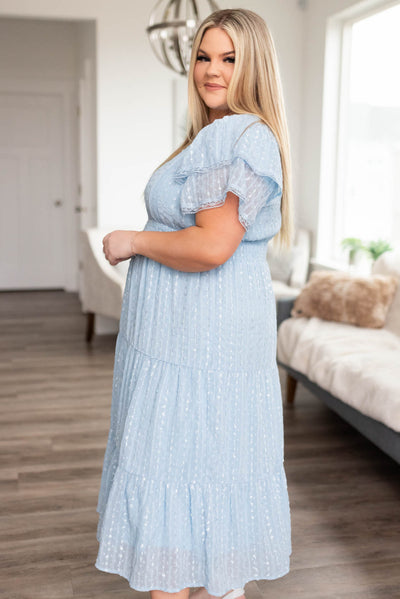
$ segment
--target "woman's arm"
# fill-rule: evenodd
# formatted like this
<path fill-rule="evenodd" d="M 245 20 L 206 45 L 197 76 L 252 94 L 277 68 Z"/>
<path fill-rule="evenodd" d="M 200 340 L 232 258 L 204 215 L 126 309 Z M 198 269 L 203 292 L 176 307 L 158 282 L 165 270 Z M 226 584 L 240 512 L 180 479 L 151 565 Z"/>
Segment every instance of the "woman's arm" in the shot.
<path fill-rule="evenodd" d="M 178 270 L 190 272 L 200 272 L 209 270 L 218 266 L 213 250 L 212 238 L 208 238 L 208 231 L 196 225 L 177 231 L 166 232 L 142 231 L 137 232 L 132 239 L 132 249 L 134 254 L 140 254 L 152 259 L 165 265 Z"/>
<path fill-rule="evenodd" d="M 196 212 L 196 225 L 178 231 L 164 232 L 140 231 L 132 238 L 132 247 L 133 253 L 141 254 L 172 268 L 188 272 L 200 272 L 212 269 L 224 263 L 234 252 L 240 243 L 245 231 L 238 219 L 238 197 L 229 191 L 223 206 L 204 210 Z"/>
<path fill-rule="evenodd" d="M 168 232 L 148 231 L 119 231 L 108 234 L 103 241 L 105 255 L 111 264 L 115 264 L 136 254 L 142 255 L 175 269 L 188 272 L 200 272 L 212 269 L 222 264 L 231 257 L 240 243 L 245 231 L 238 218 L 238 197 L 229 191 L 223 206 L 204 210 L 196 212 L 196 225 L 181 230 Z"/>

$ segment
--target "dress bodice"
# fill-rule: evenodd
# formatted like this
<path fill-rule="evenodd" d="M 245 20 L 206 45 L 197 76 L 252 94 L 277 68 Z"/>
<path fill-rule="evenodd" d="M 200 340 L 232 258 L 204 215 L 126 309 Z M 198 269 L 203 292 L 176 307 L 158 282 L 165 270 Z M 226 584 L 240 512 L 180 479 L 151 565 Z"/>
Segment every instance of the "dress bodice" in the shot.
<path fill-rule="evenodd" d="M 201 130 L 192 143 L 179 154 L 156 170 L 151 177 L 145 189 L 145 203 L 149 219 L 144 230 L 158 230 L 162 231 L 177 230 L 195 225 L 195 213 L 200 210 L 222 205 L 229 190 L 239 196 L 239 218 L 246 230 L 242 241 L 270 240 L 279 230 L 281 225 L 280 207 L 282 191 L 282 175 L 279 149 L 275 136 L 267 125 L 261 123 L 254 114 L 228 115 L 215 121 Z"/>

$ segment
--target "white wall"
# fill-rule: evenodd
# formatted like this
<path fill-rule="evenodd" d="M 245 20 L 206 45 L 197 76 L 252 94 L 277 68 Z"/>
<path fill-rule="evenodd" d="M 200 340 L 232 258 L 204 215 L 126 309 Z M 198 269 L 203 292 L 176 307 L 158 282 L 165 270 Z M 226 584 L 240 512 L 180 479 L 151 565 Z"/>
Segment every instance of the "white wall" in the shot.
<path fill-rule="evenodd" d="M 98 109 L 97 113 L 98 195 L 98 225 L 111 228 L 143 226 L 147 217 L 141 195 L 152 171 L 172 150 L 172 80 L 180 77 L 163 66 L 152 53 L 145 31 L 154 2 L 141 3 L 130 0 L 44 0 L 0 0 L 0 15 L 73 20 L 95 20 L 97 40 L 97 73 Z M 276 44 L 286 99 L 288 119 L 291 131 L 295 192 L 298 188 L 300 145 L 300 123 L 302 82 L 301 73 L 304 13 L 296 0 L 282 0 L 278 3 L 271 0 L 253 0 L 246 3 L 246 7 L 259 13 L 268 23 Z M 220 0 L 221 9 L 230 5 Z M 239 1 L 235 6 L 243 5 Z"/>
<path fill-rule="evenodd" d="M 80 181 L 81 193 L 79 204 L 84 211 L 81 215 L 80 230 L 96 225 L 98 221 L 97 162 L 97 89 L 96 73 L 97 57 L 96 23 L 92 21 L 81 21 L 76 23 L 76 66 L 79 88 L 77 101 L 80 107 L 79 147 L 80 153 L 78 162 L 80 171 L 78 177 Z"/>
<path fill-rule="evenodd" d="M 65 21 L 51 22 L 44 20 L 33 21 L 26 19 L 0 18 L 0 72 L 2 77 L 20 78 L 58 79 L 76 81 L 75 25 Z"/>

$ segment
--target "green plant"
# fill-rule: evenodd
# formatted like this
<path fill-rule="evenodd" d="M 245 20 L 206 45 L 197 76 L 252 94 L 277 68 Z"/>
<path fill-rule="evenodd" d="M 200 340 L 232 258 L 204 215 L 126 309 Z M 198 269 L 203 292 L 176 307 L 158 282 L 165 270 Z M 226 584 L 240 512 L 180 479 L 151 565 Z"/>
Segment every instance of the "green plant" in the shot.
<path fill-rule="evenodd" d="M 341 241 L 341 248 L 349 250 L 349 260 L 350 264 L 354 264 L 355 255 L 360 251 L 364 252 L 374 261 L 381 255 L 385 252 L 393 250 L 392 246 L 387 241 L 380 239 L 376 241 L 371 241 L 364 243 L 361 239 L 352 237 L 348 237 Z"/>
<path fill-rule="evenodd" d="M 369 254 L 371 258 L 375 261 L 379 256 L 388 251 L 392 251 L 393 249 L 389 242 L 384 240 L 380 239 L 376 241 L 371 241 L 366 244 L 363 249 Z"/>
<path fill-rule="evenodd" d="M 351 265 L 354 261 L 357 252 L 365 250 L 364 245 L 360 238 L 349 237 L 342 240 L 341 245 L 343 249 L 349 249 L 349 261 Z"/>

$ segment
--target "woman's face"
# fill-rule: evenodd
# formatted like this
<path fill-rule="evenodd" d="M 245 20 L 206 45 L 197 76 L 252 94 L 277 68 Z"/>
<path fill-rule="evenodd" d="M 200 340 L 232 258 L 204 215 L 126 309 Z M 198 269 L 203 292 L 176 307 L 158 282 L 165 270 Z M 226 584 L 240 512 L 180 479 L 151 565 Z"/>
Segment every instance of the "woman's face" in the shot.
<path fill-rule="evenodd" d="M 200 44 L 194 69 L 194 81 L 199 94 L 209 109 L 209 117 L 211 122 L 215 119 L 230 113 L 227 103 L 227 90 L 234 69 L 235 55 L 234 47 L 231 39 L 227 33 L 219 28 L 211 28 L 206 31 Z"/>

